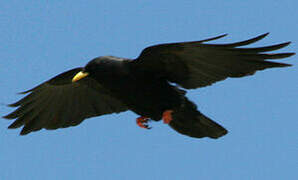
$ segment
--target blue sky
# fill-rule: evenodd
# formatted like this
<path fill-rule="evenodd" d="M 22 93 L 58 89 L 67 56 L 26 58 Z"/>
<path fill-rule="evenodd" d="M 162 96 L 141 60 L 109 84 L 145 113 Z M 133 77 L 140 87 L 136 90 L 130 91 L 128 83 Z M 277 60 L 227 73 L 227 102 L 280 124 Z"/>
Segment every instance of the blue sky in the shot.
<path fill-rule="evenodd" d="M 80 126 L 54 131 L 41 131 L 24 136 L 18 136 L 19 130 L 7 130 L 6 128 L 11 122 L 1 118 L 0 125 L 0 170 L 1 178 L 6 180 L 15 179 L 47 180 L 58 179 L 103 179 L 107 180 L 124 179 L 212 179 L 296 179 L 298 168 L 298 128 L 297 113 L 298 66 L 297 55 L 282 61 L 295 65 L 289 68 L 267 70 L 250 77 L 238 79 L 229 79 L 209 87 L 191 91 L 187 94 L 198 106 L 201 111 L 224 126 L 229 130 L 229 134 L 217 140 L 209 139 L 196 139 L 180 135 L 161 122 L 152 122 L 152 130 L 145 130 L 136 126 L 135 121 L 136 115 L 131 112 L 103 116 L 86 120 Z M 260 46 L 289 41 L 294 42 L 282 51 L 298 52 L 297 1 L 289 0 L 241 1 L 237 0 L 221 1 L 200 1 L 196 0 L 182 1 L 165 0 L 155 1 L 144 0 L 110 1 L 55 1 L 20 1 L 0 1 L 0 71 L 1 75 L 0 84 L 0 114 L 5 115 L 13 109 L 3 106 L 22 97 L 16 93 L 30 88 L 62 72 L 75 67 L 83 66 L 91 59 L 98 56 L 109 55 L 133 58 L 137 57 L 141 50 L 151 44 L 199 40 L 229 32 L 229 36 L 216 42 L 230 42 L 249 38 L 267 32 L 272 34 L 255 46 Z"/>

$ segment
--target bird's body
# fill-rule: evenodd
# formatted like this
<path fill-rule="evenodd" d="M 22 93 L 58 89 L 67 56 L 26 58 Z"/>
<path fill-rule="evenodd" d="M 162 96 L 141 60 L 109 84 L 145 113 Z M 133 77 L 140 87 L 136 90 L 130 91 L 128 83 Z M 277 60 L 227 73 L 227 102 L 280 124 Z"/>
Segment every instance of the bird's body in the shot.
<path fill-rule="evenodd" d="M 290 66 L 288 64 L 266 61 L 268 59 L 279 59 L 289 57 L 295 53 L 287 53 L 267 54 L 263 52 L 276 50 L 287 46 L 290 42 L 258 48 L 238 48 L 245 45 L 250 44 L 264 38 L 267 34 L 241 42 L 227 44 L 204 44 L 204 43 L 224 36 L 220 36 L 200 41 L 157 45 L 146 48 L 137 59 L 128 59 L 111 56 L 104 56 L 93 59 L 84 68 L 76 68 L 63 73 L 36 87 L 23 93 L 30 93 L 29 95 L 10 106 L 19 108 L 4 117 L 8 119 L 16 119 L 8 128 L 16 128 L 24 126 L 21 132 L 22 135 L 45 128 L 50 129 L 62 128 L 77 125 L 87 118 L 112 113 L 117 113 L 130 110 L 141 116 L 136 120 L 140 127 L 148 128 L 146 123 L 150 119 L 157 121 L 162 119 L 179 133 L 198 138 L 204 137 L 217 138 L 226 134 L 227 130 L 198 111 L 197 106 L 186 97 L 186 89 L 193 89 L 210 85 L 218 81 L 231 77 L 241 77 L 251 75 L 257 71 L 269 68 Z"/>
<path fill-rule="evenodd" d="M 170 84 L 167 80 L 160 77 L 152 72 L 147 71 L 143 71 L 135 67 L 133 60 L 126 59 L 124 60 L 116 60 L 116 58 L 111 59 L 110 56 L 105 56 L 94 59 L 90 62 L 95 64 L 99 67 L 104 67 L 104 71 L 98 70 L 101 68 L 95 68 L 97 69 L 94 73 L 94 78 L 108 90 L 109 90 L 111 94 L 125 104 L 129 109 L 142 116 L 150 117 L 153 120 L 160 120 L 164 111 L 168 109 L 174 109 L 178 108 L 183 104 L 185 91 L 181 90 L 174 86 Z"/>

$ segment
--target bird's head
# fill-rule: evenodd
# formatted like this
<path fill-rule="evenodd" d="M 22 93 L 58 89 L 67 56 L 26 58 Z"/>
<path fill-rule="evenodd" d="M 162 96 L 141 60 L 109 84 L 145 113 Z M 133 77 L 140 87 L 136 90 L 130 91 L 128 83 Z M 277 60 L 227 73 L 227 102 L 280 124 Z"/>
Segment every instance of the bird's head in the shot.
<path fill-rule="evenodd" d="M 72 82 L 75 82 L 79 80 L 88 76 L 92 76 L 93 77 L 97 76 L 97 77 L 108 73 L 114 70 L 119 67 L 120 67 L 119 65 L 123 60 L 123 59 L 111 56 L 101 56 L 103 57 L 98 57 L 93 59 L 87 63 L 87 64 L 83 69 L 83 70 L 79 72 L 73 77 Z"/>

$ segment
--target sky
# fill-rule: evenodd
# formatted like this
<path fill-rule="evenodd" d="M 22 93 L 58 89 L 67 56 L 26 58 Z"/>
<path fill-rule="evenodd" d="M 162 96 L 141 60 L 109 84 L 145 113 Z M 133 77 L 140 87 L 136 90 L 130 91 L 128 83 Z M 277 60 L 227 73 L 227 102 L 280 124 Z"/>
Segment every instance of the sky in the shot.
<path fill-rule="evenodd" d="M 199 110 L 229 130 L 229 134 L 219 139 L 196 139 L 179 134 L 161 122 L 152 122 L 150 131 L 140 128 L 134 123 L 138 115 L 131 112 L 101 116 L 85 120 L 80 126 L 52 131 L 43 130 L 24 136 L 19 136 L 20 129 L 8 130 L 11 121 L 0 118 L 0 179 L 10 180 L 95 179 L 113 180 L 118 179 L 141 179 L 145 180 L 160 179 L 180 180 L 185 179 L 228 179 L 232 180 L 281 179 L 293 180 L 297 178 L 298 166 L 298 123 L 297 119 L 298 101 L 297 93 L 298 87 L 298 64 L 297 55 L 280 61 L 294 65 L 293 67 L 272 69 L 259 72 L 252 76 L 239 79 L 228 79 L 208 87 L 189 91 L 188 95 L 198 106 Z M 91 59 L 98 56 L 109 55 L 131 58 L 137 57 L 142 49 L 151 45 L 163 43 L 199 40 L 226 33 L 230 35 L 213 43 L 224 43 L 243 40 L 268 32 L 271 34 L 253 46 L 261 46 L 290 41 L 294 43 L 278 52 L 298 52 L 297 20 L 298 16 L 297 10 L 298 0 L 260 0 L 241 1 L 237 0 L 221 1 L 210 0 L 206 1 L 190 0 L 186 1 L 170 0 L 151 1 L 147 0 L 105 1 L 85 1 L 81 0 L 49 1 L 21 1 L 0 1 L 0 83 L 0 116 L 6 115 L 14 109 L 4 106 L 23 97 L 17 93 L 28 89 L 60 73 L 73 68 L 83 66 Z"/>

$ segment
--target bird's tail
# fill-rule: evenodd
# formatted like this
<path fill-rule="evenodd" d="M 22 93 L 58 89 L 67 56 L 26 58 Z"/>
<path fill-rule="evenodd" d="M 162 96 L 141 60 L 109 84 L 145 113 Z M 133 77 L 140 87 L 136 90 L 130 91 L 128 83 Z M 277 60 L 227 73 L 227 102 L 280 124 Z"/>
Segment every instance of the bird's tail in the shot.
<path fill-rule="evenodd" d="M 187 100 L 183 107 L 179 109 L 174 111 L 172 115 L 173 119 L 169 124 L 173 129 L 180 133 L 191 137 L 200 138 L 207 137 L 214 138 L 218 138 L 226 134 L 227 134 L 228 131 L 220 125 L 198 111 L 196 105 L 188 100 Z"/>

